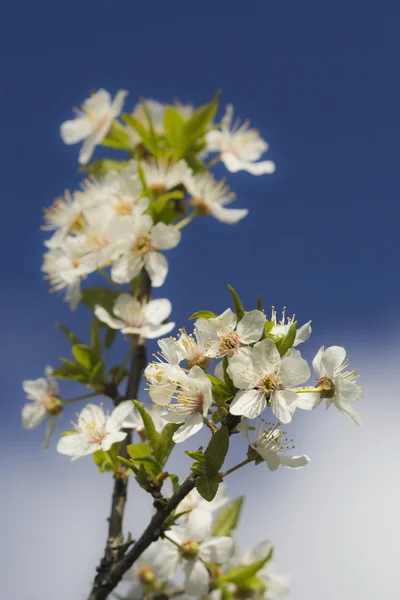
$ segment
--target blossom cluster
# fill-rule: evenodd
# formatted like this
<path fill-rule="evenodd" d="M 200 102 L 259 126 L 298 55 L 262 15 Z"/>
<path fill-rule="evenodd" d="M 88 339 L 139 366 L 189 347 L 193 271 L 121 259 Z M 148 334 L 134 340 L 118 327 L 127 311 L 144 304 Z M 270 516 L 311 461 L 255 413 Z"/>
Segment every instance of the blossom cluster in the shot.
<path fill-rule="evenodd" d="M 237 597 L 261 600 L 277 600 L 290 591 L 290 577 L 279 574 L 272 559 L 272 544 L 266 540 L 243 554 L 231 530 L 225 528 L 226 535 L 219 535 L 218 519 L 213 525 L 214 515 L 223 508 L 230 513 L 242 505 L 234 502 L 227 507 L 229 500 L 225 486 L 221 485 L 215 499 L 207 503 L 194 489 L 179 505 L 176 512 L 183 515 L 173 527 L 166 532 L 162 541 L 152 543 L 125 575 L 125 579 L 129 582 L 128 600 L 135 600 L 163 593 L 169 597 L 170 593 L 195 597 L 208 597 L 212 600 Z M 239 566 L 244 568 L 241 580 L 231 576 Z M 183 587 L 179 588 L 172 582 L 176 576 L 183 581 Z M 250 567 L 247 576 L 245 567 Z M 183 576 L 179 577 L 181 570 Z"/>
<path fill-rule="evenodd" d="M 109 268 L 112 281 L 118 284 L 129 284 L 145 268 L 154 287 L 162 287 L 168 272 L 168 261 L 163 252 L 177 247 L 181 238 L 181 227 L 195 216 L 211 215 L 222 222 L 232 224 L 244 218 L 248 209 L 234 209 L 229 206 L 235 197 L 224 181 L 216 181 L 204 159 L 211 153 L 216 154 L 211 164 L 222 161 L 230 172 L 244 170 L 255 175 L 275 172 L 274 162 L 258 160 L 268 147 L 256 130 L 249 128 L 249 123 L 232 123 L 233 109 L 230 104 L 220 124 L 215 124 L 212 119 L 216 105 L 201 127 L 193 105 L 167 105 L 148 99 L 137 105 L 131 113 L 121 114 L 126 95 L 124 90 L 119 91 L 113 101 L 107 91 L 101 89 L 86 101 L 73 119 L 61 125 L 61 138 L 68 144 L 84 141 L 78 160 L 84 166 L 90 160 L 96 146 L 101 144 L 124 150 L 128 153 L 128 160 L 100 160 L 86 167 L 93 176 L 83 182 L 80 189 L 57 199 L 45 212 L 44 229 L 53 233 L 45 243 L 47 248 L 42 269 L 55 291 L 63 290 L 71 308 L 75 309 L 81 299 L 80 284 L 89 274 Z M 187 214 L 186 218 L 177 222 L 178 217 Z"/>

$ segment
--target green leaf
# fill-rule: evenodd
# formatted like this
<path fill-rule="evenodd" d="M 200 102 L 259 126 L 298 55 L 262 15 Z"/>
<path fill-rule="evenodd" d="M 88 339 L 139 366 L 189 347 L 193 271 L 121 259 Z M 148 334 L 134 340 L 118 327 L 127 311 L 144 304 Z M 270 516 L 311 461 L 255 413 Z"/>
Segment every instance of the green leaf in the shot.
<path fill-rule="evenodd" d="M 207 461 L 206 456 L 200 451 L 185 451 L 185 455 L 186 453 L 188 456 L 196 461 L 202 463 Z"/>
<path fill-rule="evenodd" d="M 184 155 L 186 146 L 183 134 L 185 123 L 184 119 L 172 106 L 168 106 L 164 114 L 164 130 L 167 142 L 175 152 L 176 157 L 180 158 Z"/>
<path fill-rule="evenodd" d="M 71 344 L 79 344 L 82 342 L 81 341 L 69 328 L 64 325 L 60 323 L 57 323 L 57 327 L 64 333 Z"/>
<path fill-rule="evenodd" d="M 275 324 L 273 321 L 268 321 L 267 319 L 265 326 L 265 334 L 267 337 L 273 328 Z"/>
<path fill-rule="evenodd" d="M 90 341 L 93 349 L 100 360 L 102 359 L 102 347 L 100 335 L 100 321 L 94 315 L 90 328 Z"/>
<path fill-rule="evenodd" d="M 217 316 L 214 312 L 205 310 L 201 310 L 192 314 L 189 318 L 189 320 L 196 319 L 200 318 L 209 319 L 217 317 Z"/>
<path fill-rule="evenodd" d="M 222 507 L 212 528 L 212 536 L 230 536 L 232 532 L 237 526 L 241 511 L 244 500 L 243 495 L 242 497 L 237 498 L 228 505 Z"/>
<path fill-rule="evenodd" d="M 217 473 L 222 466 L 224 462 L 229 446 L 229 432 L 227 427 L 220 427 L 212 436 L 205 453 L 208 463 L 209 461 Z"/>
<path fill-rule="evenodd" d="M 130 163 L 128 161 L 105 159 L 99 159 L 79 168 L 79 171 L 86 173 L 94 177 L 102 177 L 110 171 L 120 171 L 126 167 Z"/>
<path fill-rule="evenodd" d="M 90 346 L 83 344 L 76 344 L 72 346 L 72 353 L 78 364 L 86 370 L 91 371 L 95 367 L 97 363 L 95 354 Z"/>
<path fill-rule="evenodd" d="M 219 485 L 220 481 L 218 474 L 214 469 L 213 466 L 206 462 L 202 464 L 197 463 L 195 464 L 199 464 L 198 475 L 195 481 L 196 488 L 199 493 L 205 500 L 210 501 L 214 498 L 218 490 Z"/>
<path fill-rule="evenodd" d="M 257 301 L 257 309 L 262 312 L 263 312 L 263 307 L 262 298 L 260 294 L 258 294 Z"/>
<path fill-rule="evenodd" d="M 81 368 L 78 364 L 68 361 L 69 362 L 60 366 L 53 371 L 52 377 L 59 379 L 69 379 L 74 380 L 81 383 L 88 383 L 89 377 L 89 373 L 85 370 Z"/>
<path fill-rule="evenodd" d="M 100 449 L 93 453 L 93 459 L 95 463 L 98 467 L 98 471 L 101 473 L 108 471 L 113 471 L 114 469 L 113 463 L 109 453 L 105 451 Z"/>
<path fill-rule="evenodd" d="M 220 94 L 218 92 L 210 102 L 202 106 L 194 112 L 190 119 L 186 121 L 183 130 L 183 134 L 187 149 L 190 146 L 206 133 L 208 127 L 212 121 L 216 113 Z"/>
<path fill-rule="evenodd" d="M 227 583 L 233 583 L 239 586 L 245 586 L 248 580 L 252 579 L 257 573 L 272 557 L 273 550 L 272 547 L 270 551 L 265 558 L 258 561 L 249 565 L 243 565 L 236 567 L 231 568 L 222 575 L 218 582 L 219 585 L 223 585 Z"/>
<path fill-rule="evenodd" d="M 106 332 L 104 338 L 104 345 L 106 349 L 109 349 L 113 344 L 116 338 L 116 337 L 118 330 L 110 329 L 112 328 L 107 327 Z"/>
<path fill-rule="evenodd" d="M 179 479 L 177 475 L 173 474 L 168 474 L 168 477 L 171 481 L 174 495 L 179 489 L 180 487 Z"/>
<path fill-rule="evenodd" d="M 229 391 L 225 383 L 213 375 L 207 373 L 207 377 L 211 382 L 213 386 L 213 392 L 224 396 L 229 395 Z"/>
<path fill-rule="evenodd" d="M 92 368 L 89 381 L 91 385 L 107 384 L 106 369 L 103 360 L 101 360 Z"/>
<path fill-rule="evenodd" d="M 146 435 L 152 455 L 155 456 L 157 455 L 157 450 L 160 440 L 160 434 L 158 434 L 155 428 L 153 421 L 151 417 L 144 407 L 141 402 L 135 400 L 133 401 L 139 412 L 142 418 L 144 424 Z"/>
<path fill-rule="evenodd" d="M 243 305 L 238 294 L 237 293 L 229 284 L 228 288 L 231 294 L 233 302 L 234 308 L 235 314 L 236 312 L 237 320 L 238 322 L 242 319 L 245 314 L 245 310 Z"/>
<path fill-rule="evenodd" d="M 147 443 L 140 443 L 136 444 L 132 444 L 127 447 L 127 452 L 134 462 L 138 462 L 139 464 L 144 463 L 144 467 L 148 473 L 154 475 L 158 475 L 162 468 L 158 462 L 154 457 L 150 455 L 150 449 Z"/>
<path fill-rule="evenodd" d="M 147 130 L 145 126 L 133 116 L 128 114 L 124 114 L 120 116 L 124 121 L 127 124 L 131 127 L 137 132 L 141 139 L 143 143 L 152 154 L 157 157 L 160 154 L 156 138 L 153 136 L 149 130 Z"/>
<path fill-rule="evenodd" d="M 118 292 L 110 289 L 98 286 L 98 287 L 87 288 L 82 290 L 82 298 L 81 302 L 88 308 L 93 311 L 97 304 L 102 306 L 107 311 L 112 314 L 115 301 L 119 294 Z"/>
<path fill-rule="evenodd" d="M 180 215 L 182 211 L 176 211 L 176 200 L 182 200 L 183 196 L 183 191 L 176 190 L 165 194 L 164 194 L 151 203 L 147 212 L 151 215 L 155 223 L 161 221 L 165 223 L 169 223 Z"/>
<path fill-rule="evenodd" d="M 136 459 L 141 457 L 150 455 L 150 451 L 149 446 L 147 443 L 139 443 L 135 444 L 131 444 L 127 446 L 127 451 L 131 458 L 135 460 Z"/>
<path fill-rule="evenodd" d="M 289 349 L 292 348 L 295 340 L 297 327 L 297 322 L 293 322 L 290 327 L 286 335 L 280 340 L 275 342 L 278 350 L 281 356 L 284 356 Z"/>
<path fill-rule="evenodd" d="M 229 365 L 228 358 L 226 355 L 223 359 L 224 380 L 226 386 L 230 395 L 234 395 L 236 392 L 236 388 L 227 371 Z"/>
<path fill-rule="evenodd" d="M 176 443 L 172 439 L 174 434 L 181 425 L 182 424 L 178 424 L 170 423 L 165 425 L 160 434 L 159 433 L 159 438 L 154 456 L 158 462 L 161 466 L 163 468 L 167 461 Z"/>
<path fill-rule="evenodd" d="M 117 149 L 130 149 L 132 145 L 131 145 L 128 133 L 125 129 L 122 124 L 115 120 L 106 136 L 101 143 L 101 145 Z"/>

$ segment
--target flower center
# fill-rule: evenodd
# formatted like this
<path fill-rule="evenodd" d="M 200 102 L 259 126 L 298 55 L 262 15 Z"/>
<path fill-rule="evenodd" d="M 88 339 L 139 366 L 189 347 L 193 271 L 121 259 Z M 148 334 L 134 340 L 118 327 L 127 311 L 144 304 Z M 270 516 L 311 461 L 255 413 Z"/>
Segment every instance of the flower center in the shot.
<path fill-rule="evenodd" d="M 165 184 L 161 183 L 155 183 L 149 186 L 151 190 L 154 194 L 159 195 L 163 194 L 168 191 L 166 190 L 168 189 Z"/>
<path fill-rule="evenodd" d="M 151 566 L 145 566 L 138 570 L 138 578 L 142 584 L 146 585 L 154 583 L 155 579 L 155 575 L 154 574 Z"/>
<path fill-rule="evenodd" d="M 85 230 L 87 225 L 87 222 L 85 216 L 80 211 L 75 217 L 71 223 L 68 230 L 68 233 L 73 234 L 77 234 Z"/>
<path fill-rule="evenodd" d="M 131 215 L 133 211 L 133 206 L 132 202 L 126 200 L 122 197 L 120 195 L 117 199 L 117 203 L 115 206 L 115 210 L 116 214 L 120 216 Z"/>
<path fill-rule="evenodd" d="M 152 243 L 151 239 L 148 235 L 142 234 L 135 239 L 133 246 L 134 251 L 138 254 L 140 255 L 144 255 L 148 253 L 152 250 Z"/>
<path fill-rule="evenodd" d="M 210 214 L 211 212 L 208 205 L 206 203 L 202 198 L 198 197 L 192 197 L 189 202 L 189 204 L 193 206 L 196 210 L 196 214 L 200 216 L 206 216 Z"/>
<path fill-rule="evenodd" d="M 334 397 L 335 393 L 335 386 L 333 382 L 330 378 L 326 377 L 322 377 L 316 380 L 318 385 L 322 388 L 321 397 L 330 399 Z"/>
<path fill-rule="evenodd" d="M 258 384 L 257 387 L 261 390 L 270 395 L 272 391 L 283 389 L 283 382 L 276 374 L 272 373 L 262 378 Z"/>
<path fill-rule="evenodd" d="M 192 560 L 197 557 L 197 556 L 199 552 L 199 545 L 196 541 L 192 540 L 186 540 L 181 544 L 181 548 L 179 550 L 180 555 L 185 559 L 188 560 Z"/>
<path fill-rule="evenodd" d="M 62 412 L 62 402 L 59 396 L 57 396 L 54 392 L 50 391 L 45 400 L 45 407 L 47 412 L 51 415 L 56 415 Z"/>
<path fill-rule="evenodd" d="M 220 356 L 233 356 L 237 352 L 240 347 L 240 342 L 238 334 L 233 331 L 226 335 L 220 337 L 219 344 L 219 352 Z"/>

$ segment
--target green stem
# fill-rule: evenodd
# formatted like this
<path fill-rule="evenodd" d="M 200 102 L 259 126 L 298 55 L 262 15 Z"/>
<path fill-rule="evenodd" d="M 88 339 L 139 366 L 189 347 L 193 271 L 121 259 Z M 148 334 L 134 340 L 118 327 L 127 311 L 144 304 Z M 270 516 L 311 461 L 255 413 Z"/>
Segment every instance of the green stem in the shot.
<path fill-rule="evenodd" d="M 321 393 L 323 390 L 321 386 L 320 386 L 316 388 L 298 388 L 294 391 L 297 393 Z"/>
<path fill-rule="evenodd" d="M 219 153 L 217 156 L 213 158 L 210 162 L 205 165 L 206 168 L 209 169 L 217 164 L 221 159 L 221 155 Z"/>
<path fill-rule="evenodd" d="M 183 228 L 187 225 L 194 219 L 195 215 L 195 211 L 192 211 L 189 215 L 174 225 L 175 228 L 179 230 Z"/>
<path fill-rule="evenodd" d="M 250 463 L 254 461 L 254 459 L 252 458 L 245 459 L 245 460 L 224 472 L 225 473 L 220 473 L 219 475 L 221 479 L 225 477 L 231 473 Z"/>
<path fill-rule="evenodd" d="M 85 395 L 79 396 L 75 398 L 65 400 L 61 400 L 63 405 L 67 404 L 71 404 L 79 401 L 88 399 L 93 398 L 99 395 L 99 393 L 97 392 L 93 392 Z"/>
<path fill-rule="evenodd" d="M 117 291 L 122 293 L 124 291 L 120 285 L 114 282 L 107 272 L 103 269 L 98 269 L 98 273 L 104 277 Z"/>

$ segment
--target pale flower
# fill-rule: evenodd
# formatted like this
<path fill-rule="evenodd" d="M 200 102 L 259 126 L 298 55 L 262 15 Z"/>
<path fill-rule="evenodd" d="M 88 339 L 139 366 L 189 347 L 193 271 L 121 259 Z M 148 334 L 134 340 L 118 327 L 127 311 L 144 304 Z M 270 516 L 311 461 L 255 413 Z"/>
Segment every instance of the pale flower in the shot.
<path fill-rule="evenodd" d="M 176 324 L 172 322 L 163 325 L 163 321 L 169 317 L 172 309 L 171 302 L 167 299 L 161 299 L 151 300 L 148 302 L 139 300 L 130 294 L 124 293 L 119 296 L 116 300 L 113 310 L 115 317 L 111 316 L 102 306 L 96 305 L 94 311 L 98 319 L 107 325 L 112 329 L 120 330 L 124 335 L 138 335 L 143 338 L 151 339 L 158 338 L 170 332 Z"/>
<path fill-rule="evenodd" d="M 167 538 L 171 539 L 174 543 L 167 540 L 163 543 L 167 552 L 160 557 L 155 558 L 154 565 L 157 569 L 159 564 L 163 562 L 171 577 L 182 564 L 185 579 L 184 586 L 185 592 L 190 596 L 202 596 L 208 593 L 209 589 L 210 577 L 208 570 L 204 563 L 226 564 L 232 554 L 233 548 L 233 539 L 229 537 L 213 537 L 204 541 L 205 531 L 203 527 L 193 527 L 190 523 L 185 527 L 174 527 L 167 532 Z"/>
<path fill-rule="evenodd" d="M 160 222 L 153 226 L 153 221 L 149 215 L 141 215 L 129 224 L 125 222 L 120 225 L 119 232 L 121 239 L 119 248 L 121 256 L 114 262 L 111 272 L 112 279 L 118 283 L 128 283 L 140 273 L 143 268 L 148 272 L 153 287 L 159 287 L 163 285 L 168 271 L 168 263 L 165 257 L 160 251 L 175 248 L 181 239 L 181 232 L 171 225 Z"/>
<path fill-rule="evenodd" d="M 182 423 L 182 426 L 173 434 L 173 441 L 179 443 L 184 441 L 199 431 L 203 426 L 203 420 L 206 416 L 213 400 L 212 393 L 212 384 L 202 369 L 198 366 L 193 366 L 187 375 L 182 369 L 181 374 L 177 382 L 177 387 L 175 392 L 171 397 L 176 399 L 176 403 L 168 405 L 168 413 L 163 416 L 164 420 L 171 423 Z"/>
<path fill-rule="evenodd" d="M 235 386 L 241 390 L 235 397 L 229 407 L 232 414 L 244 416 L 251 419 L 260 415 L 269 405 L 274 414 L 281 422 L 286 423 L 291 421 L 297 405 L 297 393 L 290 388 L 305 382 L 310 376 L 310 371 L 306 361 L 301 356 L 297 350 L 291 349 L 282 359 L 272 339 L 264 339 L 252 348 L 243 348 L 231 359 L 227 370 Z"/>
<path fill-rule="evenodd" d="M 270 329 L 270 334 L 276 336 L 285 336 L 288 332 L 290 327 L 295 320 L 295 315 L 290 318 L 286 318 L 286 308 L 285 306 L 282 312 L 282 317 L 280 321 L 277 321 L 277 313 L 274 307 L 272 307 L 272 311 L 271 320 L 274 324 L 271 330 Z M 294 347 L 301 343 L 305 342 L 310 336 L 312 331 L 311 326 L 311 321 L 309 321 L 296 330 L 295 340 L 293 345 Z"/>
<path fill-rule="evenodd" d="M 188 334 L 183 328 L 180 332 L 178 339 L 176 340 L 176 344 L 181 355 L 186 361 L 188 369 L 196 364 L 201 364 L 209 358 L 213 358 L 215 355 L 213 351 L 210 347 L 209 332 L 209 326 L 207 320 L 200 318 L 195 321 L 193 334 Z"/>
<path fill-rule="evenodd" d="M 290 582 L 290 577 L 281 574 L 277 571 L 275 563 L 270 560 L 257 572 L 256 577 L 262 581 L 266 588 L 260 599 L 265 600 L 277 600 L 281 597 L 287 595 L 290 591 L 291 587 Z M 242 564 L 247 565 L 257 562 L 265 558 L 271 550 L 271 543 L 267 541 L 258 544 L 251 550 L 245 553 L 243 557 Z"/>
<path fill-rule="evenodd" d="M 328 408 L 332 403 L 342 412 L 352 419 L 357 425 L 362 426 L 362 419 L 350 404 L 360 399 L 361 395 L 361 387 L 356 383 L 358 376 L 355 370 L 347 371 L 348 363 L 346 357 L 346 351 L 343 347 L 333 346 L 326 349 L 322 346 L 319 350 L 313 361 L 313 367 L 318 376 L 317 383 L 322 390 L 321 392 L 311 392 L 299 393 L 298 406 L 303 409 L 310 410 L 318 406 L 323 399 L 326 399 L 326 407 Z"/>
<path fill-rule="evenodd" d="M 109 93 L 105 89 L 100 89 L 83 103 L 82 109 L 77 111 L 75 119 L 64 122 L 61 126 L 60 132 L 64 143 L 70 145 L 85 140 L 79 155 L 79 164 L 85 164 L 91 159 L 96 145 L 100 144 L 107 134 L 114 120 L 120 115 L 127 92 L 124 90 L 120 90 L 112 101 Z"/>
<path fill-rule="evenodd" d="M 76 433 L 71 433 L 63 436 L 59 441 L 57 445 L 57 451 L 62 454 L 69 456 L 74 460 L 86 455 L 91 454 L 101 449 L 107 452 L 114 443 L 122 441 L 126 437 L 127 433 L 121 430 L 132 411 L 133 403 L 129 400 L 119 404 L 110 415 L 106 414 L 101 406 L 89 404 L 83 409 L 79 415 L 78 422 L 74 425 Z"/>
<path fill-rule="evenodd" d="M 156 591 L 160 584 L 170 579 L 170 574 L 168 570 L 168 564 L 163 559 L 169 557 L 169 553 L 165 546 L 157 543 L 152 543 L 140 556 L 129 570 L 125 574 L 123 578 L 132 582 L 129 592 L 129 597 L 133 600 L 142 600 L 143 597 L 152 590 Z"/>
<path fill-rule="evenodd" d="M 256 162 L 268 148 L 268 144 L 261 138 L 257 130 L 253 129 L 249 129 L 249 123 L 245 122 L 240 127 L 240 122 L 236 121 L 232 128 L 233 106 L 228 104 L 225 115 L 221 123 L 221 129 L 209 131 L 206 137 L 207 145 L 207 149 L 212 152 L 219 152 L 222 161 L 230 172 L 235 172 L 244 170 L 254 175 L 271 174 L 275 171 L 275 164 L 271 161 Z"/>
<path fill-rule="evenodd" d="M 280 454 L 294 447 L 289 445 L 292 441 L 285 438 L 285 433 L 279 429 L 278 425 L 273 426 L 270 424 L 261 421 L 254 435 L 253 442 L 250 438 L 249 433 L 249 422 L 247 418 L 243 418 L 237 428 L 248 441 L 250 446 L 268 466 L 269 470 L 274 471 L 280 466 L 296 469 L 304 466 L 310 461 L 307 455 L 297 456 L 284 456 Z"/>
<path fill-rule="evenodd" d="M 155 355 L 157 362 L 150 363 L 146 368 L 144 374 L 149 385 L 149 394 L 153 401 L 160 406 L 165 406 L 170 403 L 173 395 L 176 391 L 178 386 L 178 382 L 184 373 L 179 365 L 183 358 L 176 343 L 171 337 L 157 341 L 161 351 Z"/>
<path fill-rule="evenodd" d="M 180 502 L 176 510 L 177 513 L 189 511 L 191 512 L 183 516 L 189 522 L 191 527 L 194 527 L 197 531 L 200 527 L 204 527 L 206 532 L 210 529 L 213 517 L 213 513 L 223 507 L 229 501 L 225 486 L 222 482 L 218 488 L 216 496 L 209 502 L 202 498 L 198 491 L 194 489 Z"/>
<path fill-rule="evenodd" d="M 235 355 L 241 346 L 251 344 L 260 340 L 263 333 L 266 320 L 265 314 L 258 310 L 247 312 L 238 324 L 237 318 L 231 309 L 228 309 L 219 316 L 208 320 L 208 331 L 210 352 L 216 357 L 221 357 L 226 356 L 231 357 Z"/>
<path fill-rule="evenodd" d="M 157 160 L 152 158 L 147 161 L 140 164 L 141 165 L 147 186 L 154 192 L 159 193 L 164 193 L 180 184 L 185 182 L 187 178 L 191 176 L 192 171 L 185 161 L 183 159 L 175 163 L 162 159 Z"/>
<path fill-rule="evenodd" d="M 230 192 L 229 188 L 221 181 L 217 182 L 210 173 L 196 175 L 185 180 L 185 186 L 188 192 L 192 197 L 189 202 L 195 207 L 197 213 L 201 215 L 211 215 L 223 223 L 234 224 L 248 215 L 248 209 L 237 209 L 227 208 L 226 206 L 236 199 L 236 195 Z"/>
<path fill-rule="evenodd" d="M 69 234 L 75 235 L 81 233 L 85 229 L 87 224 L 83 209 L 84 207 L 81 201 L 81 197 L 75 193 L 72 196 L 67 190 L 63 197 L 57 198 L 50 207 L 44 211 L 46 225 L 42 226 L 42 230 L 51 231 L 55 231 L 54 235 L 44 243 L 49 248 L 58 248 Z"/>
<path fill-rule="evenodd" d="M 48 448 L 51 436 L 55 433 L 57 416 L 62 410 L 62 404 L 57 383 L 51 376 L 53 370 L 50 366 L 45 369 L 46 378 L 39 378 L 35 380 L 25 380 L 22 385 L 29 401 L 22 407 L 22 424 L 25 429 L 36 429 L 48 416 L 48 421 L 42 448 Z"/>

